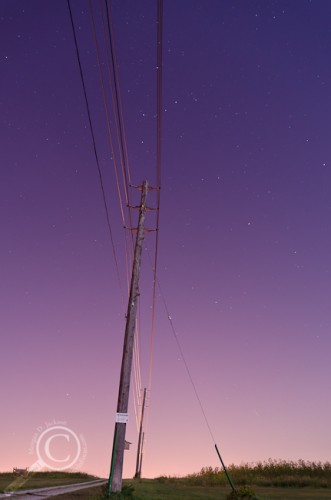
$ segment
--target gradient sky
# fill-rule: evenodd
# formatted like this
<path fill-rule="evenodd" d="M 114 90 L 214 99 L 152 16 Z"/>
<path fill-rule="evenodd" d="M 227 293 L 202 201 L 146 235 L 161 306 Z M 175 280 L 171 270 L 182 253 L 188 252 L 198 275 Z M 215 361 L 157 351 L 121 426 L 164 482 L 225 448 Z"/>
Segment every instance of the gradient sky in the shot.
<path fill-rule="evenodd" d="M 330 139 L 331 73 L 331 4 L 329 0 L 164 0 L 164 91 L 163 154 L 158 275 L 178 337 L 215 439 L 227 464 L 275 458 L 317 460 L 330 460 L 331 310 L 331 144 Z M 87 455 L 81 469 L 106 477 L 109 471 L 125 320 L 117 283 L 66 0 L 0 0 L 0 78 L 1 170 L 0 195 L 1 387 L 0 470 L 29 466 L 36 458 L 28 452 L 37 428 L 50 421 L 63 422 L 87 441 Z M 220 465 L 158 293 L 152 389 L 149 405 L 143 475 L 182 474 Z M 155 128 L 156 2 L 152 0 L 113 0 L 112 7 L 123 106 L 133 184 L 146 179 L 155 184 Z M 125 262 L 122 230 L 87 0 L 71 0 L 119 261 L 121 277 L 125 282 Z M 141 286 L 141 359 L 143 386 L 147 383 L 152 277 L 148 255 L 144 250 Z M 124 476 L 134 475 L 137 432 L 131 403 L 127 437 L 133 446 L 125 455 Z M 144 247 L 153 252 L 154 235 L 145 237 Z M 97 13 L 99 2 L 92 1 Z"/>

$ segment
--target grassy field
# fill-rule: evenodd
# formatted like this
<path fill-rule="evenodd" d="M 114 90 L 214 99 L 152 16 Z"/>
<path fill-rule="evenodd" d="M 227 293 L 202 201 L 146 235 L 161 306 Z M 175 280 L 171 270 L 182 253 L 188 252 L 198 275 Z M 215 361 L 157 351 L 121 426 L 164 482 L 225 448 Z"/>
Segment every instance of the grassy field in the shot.
<path fill-rule="evenodd" d="M 8 472 L 9 473 L 0 473 L 0 492 L 4 492 L 7 488 L 15 490 L 20 489 L 40 488 L 44 487 L 71 484 L 98 479 L 98 478 L 87 474 L 79 473 L 51 472 L 42 472 L 30 473 L 27 478 L 18 476 Z"/>
<path fill-rule="evenodd" d="M 331 499 L 331 464 L 327 463 L 298 461 L 292 462 L 268 460 L 270 461 L 237 466 L 231 465 L 228 469 L 236 488 L 247 486 L 253 489 L 257 497 L 262 500 L 274 500 L 278 499 L 287 500 L 295 499 L 316 500 Z M 180 478 L 164 476 L 153 479 L 148 479 L 124 481 L 124 485 L 132 485 L 134 490 L 131 494 L 111 497 L 120 499 L 145 500 L 178 499 L 225 500 L 231 491 L 224 473 L 220 468 L 205 467 L 200 472 Z M 4 491 L 10 484 L 12 489 L 26 489 L 69 484 L 91 480 L 99 478 L 79 473 L 45 472 L 43 473 L 33 473 L 27 478 L 18 479 L 12 474 L 0 474 L 0 490 Z M 105 496 L 105 487 L 93 487 L 73 493 L 56 496 L 60 500 L 67 500 L 74 499 L 83 500 L 87 499 L 104 500 Z"/>
<path fill-rule="evenodd" d="M 230 491 L 230 487 L 214 486 L 188 486 L 179 482 L 175 483 L 161 484 L 154 480 L 136 480 L 129 483 L 134 485 L 134 494 L 132 500 L 196 500 L 225 500 Z M 255 487 L 254 490 L 261 500 L 293 500 L 297 499 L 308 500 L 322 500 L 331 498 L 331 491 L 326 489 L 315 488 L 287 488 Z M 83 490 L 65 495 L 60 495 L 56 497 L 59 500 L 102 500 L 102 487 Z"/>

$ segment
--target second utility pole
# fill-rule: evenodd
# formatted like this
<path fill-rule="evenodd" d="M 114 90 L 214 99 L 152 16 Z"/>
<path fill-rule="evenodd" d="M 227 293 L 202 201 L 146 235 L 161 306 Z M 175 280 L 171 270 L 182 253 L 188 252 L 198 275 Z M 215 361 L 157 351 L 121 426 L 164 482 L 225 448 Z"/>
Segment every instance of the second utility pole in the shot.
<path fill-rule="evenodd" d="M 139 291 L 139 277 L 141 261 L 142 248 L 142 244 L 144 236 L 144 226 L 146 214 L 146 200 L 148 188 L 148 182 L 144 181 L 142 187 L 141 201 L 136 241 L 135 247 L 131 282 L 129 299 L 126 320 L 126 325 L 121 370 L 114 437 L 109 484 L 109 492 L 121 492 L 122 486 L 122 476 L 125 442 L 126 424 L 128 420 L 128 405 L 132 363 L 134 338 L 135 330 L 137 306 Z"/>
<path fill-rule="evenodd" d="M 143 425 L 144 413 L 146 397 L 146 388 L 144 388 L 143 399 L 141 414 L 140 425 L 139 433 L 138 446 L 137 452 L 136 467 L 136 472 L 134 478 L 140 478 L 141 476 L 141 464 L 142 444 L 142 431 Z"/>

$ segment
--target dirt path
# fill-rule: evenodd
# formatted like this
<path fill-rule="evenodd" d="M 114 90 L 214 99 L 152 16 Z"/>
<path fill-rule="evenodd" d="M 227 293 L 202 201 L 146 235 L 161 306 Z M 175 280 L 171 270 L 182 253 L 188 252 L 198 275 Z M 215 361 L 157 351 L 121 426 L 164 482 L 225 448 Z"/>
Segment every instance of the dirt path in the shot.
<path fill-rule="evenodd" d="M 51 498 L 63 494 L 68 493 L 93 486 L 98 486 L 106 483 L 108 480 L 95 480 L 82 483 L 78 483 L 69 485 L 41 488 L 28 490 L 24 490 L 13 492 L 4 493 L 0 494 L 0 499 L 17 499 L 22 500 L 26 499 L 33 500 L 39 500 Z"/>

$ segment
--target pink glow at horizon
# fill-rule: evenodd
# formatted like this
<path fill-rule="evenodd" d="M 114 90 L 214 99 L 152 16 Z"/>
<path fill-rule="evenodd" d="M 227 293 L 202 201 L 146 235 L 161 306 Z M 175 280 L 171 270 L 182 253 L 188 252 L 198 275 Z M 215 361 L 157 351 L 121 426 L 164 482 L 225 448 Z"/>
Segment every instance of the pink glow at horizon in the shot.
<path fill-rule="evenodd" d="M 163 153 L 158 277 L 181 345 L 213 435 L 226 464 L 273 459 L 330 461 L 331 233 L 331 160 L 329 122 L 331 91 L 329 0 L 271 1 L 164 0 L 164 98 Z M 2 0 L 0 8 L 1 66 L 1 263 L 1 383 L 2 391 L 0 471 L 30 466 L 36 459 L 32 442 L 38 432 L 51 422 L 64 424 L 87 442 L 86 457 L 80 469 L 106 478 L 109 473 L 125 320 L 106 223 L 66 2 L 34 0 Z M 195 473 L 205 466 L 221 466 L 174 337 L 158 290 L 157 297 L 152 389 L 148 407 L 143 477 Z M 155 113 L 156 1 L 113 0 L 112 6 L 123 106 L 133 184 L 138 185 L 144 178 L 155 184 Z M 115 239 L 122 282 L 125 289 L 124 241 L 87 1 L 71 0 Z M 152 273 L 148 253 L 153 255 L 154 234 L 145 235 L 141 280 L 141 360 L 143 388 L 148 383 L 148 352 L 151 328 Z M 138 436 L 131 397 L 126 439 L 133 444 L 125 453 L 124 477 L 134 476 Z"/>

